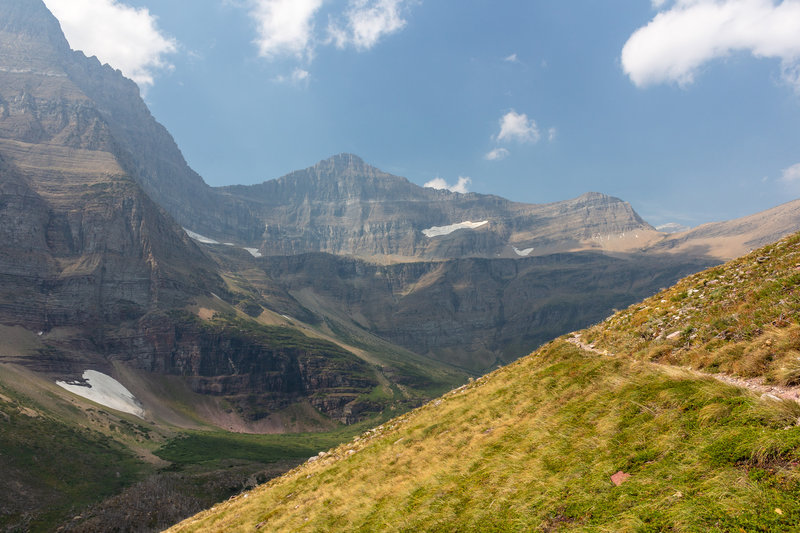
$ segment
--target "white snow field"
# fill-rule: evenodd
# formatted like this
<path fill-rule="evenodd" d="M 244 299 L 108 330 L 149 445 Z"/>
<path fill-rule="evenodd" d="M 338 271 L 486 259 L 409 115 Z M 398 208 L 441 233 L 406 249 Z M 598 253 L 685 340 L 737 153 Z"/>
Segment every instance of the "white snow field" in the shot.
<path fill-rule="evenodd" d="M 460 229 L 477 229 L 489 223 L 487 219 L 486 221 L 474 222 L 469 221 L 445 226 L 435 226 L 421 231 L 426 237 L 431 238 L 450 234 Z"/>
<path fill-rule="evenodd" d="M 134 395 L 115 379 L 100 372 L 92 370 L 88 370 L 83 373 L 83 378 L 87 384 L 70 383 L 57 380 L 57 385 L 75 394 L 112 409 L 144 418 L 144 410 Z"/>
<path fill-rule="evenodd" d="M 204 244 L 221 244 L 217 241 L 209 238 L 199 234 L 187 229 L 188 228 L 183 228 L 184 230 L 190 238 Z"/>
<path fill-rule="evenodd" d="M 189 237 L 194 240 L 203 244 L 218 245 L 223 244 L 226 246 L 237 246 L 233 243 L 226 242 L 221 244 L 220 242 L 187 229 L 188 228 L 183 228 Z M 264 257 L 257 248 L 249 248 L 245 247 L 243 249 L 249 252 L 253 257 L 258 258 Z"/>
<path fill-rule="evenodd" d="M 526 257 L 530 255 L 534 250 L 534 248 L 529 248 L 522 250 L 519 249 L 515 247 L 513 247 L 514 252 L 519 256 L 522 257 Z"/>

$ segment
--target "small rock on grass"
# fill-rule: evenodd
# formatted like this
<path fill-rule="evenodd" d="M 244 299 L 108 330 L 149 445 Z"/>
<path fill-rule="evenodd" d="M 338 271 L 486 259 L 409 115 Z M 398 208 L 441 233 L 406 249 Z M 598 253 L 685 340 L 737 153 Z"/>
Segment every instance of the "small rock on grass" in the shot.
<path fill-rule="evenodd" d="M 632 475 L 625 473 L 622 471 L 618 471 L 617 473 L 611 476 L 611 480 L 615 486 L 619 486 L 623 483 L 627 481 Z"/>

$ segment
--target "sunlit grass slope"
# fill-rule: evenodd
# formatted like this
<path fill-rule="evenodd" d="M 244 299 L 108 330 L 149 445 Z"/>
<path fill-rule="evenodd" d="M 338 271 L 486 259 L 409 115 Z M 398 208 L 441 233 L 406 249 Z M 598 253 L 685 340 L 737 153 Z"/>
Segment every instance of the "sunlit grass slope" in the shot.
<path fill-rule="evenodd" d="M 722 372 L 748 378 L 763 378 L 768 383 L 785 386 L 800 385 L 800 233 L 723 265 L 689 276 L 672 287 L 610 318 L 604 323 L 588 330 L 584 335 L 584 341 L 596 343 L 597 348 L 630 355 L 638 359 L 690 366 L 708 372 Z"/>
<path fill-rule="evenodd" d="M 800 405 L 766 398 L 672 366 L 651 364 L 640 352 L 649 350 L 645 342 L 632 357 L 624 349 L 603 357 L 558 339 L 525 358 L 389 422 L 255 490 L 224 503 L 175 527 L 176 531 L 764 531 L 800 531 Z M 742 287 L 731 286 L 724 301 L 738 316 L 725 326 L 729 338 L 716 349 L 725 350 L 731 342 L 754 343 L 760 336 L 792 331 L 798 327 L 797 315 L 779 302 L 796 295 L 792 258 L 800 240 L 796 237 L 715 271 L 715 276 L 731 276 Z M 633 347 L 638 334 L 621 323 L 638 312 L 636 306 L 582 336 L 603 341 L 603 346 Z M 668 292 L 653 301 L 679 304 L 697 293 Z M 620 471 L 631 476 L 617 487 L 611 477 Z M 701 333 L 687 332 L 684 344 L 703 338 Z M 746 265 L 752 265 L 753 276 L 734 276 Z M 756 316 L 762 298 L 773 302 Z M 711 296 L 691 306 L 702 311 Z M 755 269 L 769 263 L 773 269 L 767 273 Z M 614 344 L 613 329 L 623 339 Z M 724 308 L 712 314 L 725 317 Z"/>

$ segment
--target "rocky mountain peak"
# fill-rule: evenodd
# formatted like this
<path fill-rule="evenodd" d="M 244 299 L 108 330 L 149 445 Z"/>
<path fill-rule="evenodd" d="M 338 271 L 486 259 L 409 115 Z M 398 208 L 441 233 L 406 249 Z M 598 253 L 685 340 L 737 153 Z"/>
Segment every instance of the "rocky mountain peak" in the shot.
<path fill-rule="evenodd" d="M 0 22 L 0 31 L 28 35 L 38 37 L 57 35 L 61 33 L 58 21 L 49 11 L 41 0 L 0 0 L 0 9 L 4 13 Z M 66 40 L 60 39 L 51 39 L 61 44 L 66 44 Z"/>
<path fill-rule="evenodd" d="M 590 201 L 606 200 L 614 197 L 612 197 L 607 195 L 599 192 L 589 191 L 578 197 L 576 200 L 589 202 Z"/>
<path fill-rule="evenodd" d="M 70 53 L 69 45 L 61 30 L 59 22 L 49 11 L 41 0 L 0 0 L 0 61 L 0 69 L 10 72 L 52 70 L 58 58 Z"/>
<path fill-rule="evenodd" d="M 563 206 L 575 209 L 583 209 L 593 212 L 592 217 L 598 223 L 604 218 L 608 221 L 615 219 L 619 222 L 623 222 L 621 226 L 617 227 L 614 231 L 629 231 L 637 228 L 651 230 L 655 230 L 637 214 L 629 203 L 619 198 L 601 193 L 597 192 L 588 192 L 572 200 L 565 202 Z M 590 220 L 585 221 L 590 224 Z"/>
<path fill-rule="evenodd" d="M 340 153 L 317 163 L 312 168 L 321 174 L 325 173 L 338 174 L 351 174 L 355 175 L 361 173 L 370 173 L 378 170 L 369 165 L 362 159 L 356 155 L 348 153 Z"/>
<path fill-rule="evenodd" d="M 388 174 L 368 164 L 361 158 L 353 154 L 341 153 L 321 161 L 307 169 L 289 174 L 286 178 L 298 178 L 303 175 L 316 180 L 325 181 L 333 181 L 341 183 L 350 182 L 362 182 L 370 179 L 377 178 L 404 180 Z"/>

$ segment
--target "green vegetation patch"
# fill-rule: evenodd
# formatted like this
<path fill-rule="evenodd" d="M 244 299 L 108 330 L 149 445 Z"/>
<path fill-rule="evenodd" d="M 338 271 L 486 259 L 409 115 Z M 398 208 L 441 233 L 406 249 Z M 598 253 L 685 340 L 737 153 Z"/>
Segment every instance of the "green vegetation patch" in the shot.
<path fill-rule="evenodd" d="M 251 461 L 264 464 L 293 459 L 304 459 L 336 446 L 362 432 L 376 423 L 385 422 L 390 415 L 384 413 L 373 419 L 349 426 L 343 426 L 337 430 L 322 433 L 282 434 L 248 434 L 219 431 L 197 431 L 185 432 L 170 440 L 155 452 L 158 457 L 171 462 L 179 469 L 189 465 L 199 465 L 216 462 L 228 462 L 232 460 Z"/>
<path fill-rule="evenodd" d="M 189 432 L 172 439 L 154 453 L 163 459 L 179 465 L 201 464 L 214 461 L 241 460 L 268 463 L 297 458 L 302 459 L 315 455 L 320 451 L 336 445 L 346 438 L 341 433 L 317 433 L 268 435 L 240 434 L 224 432 Z"/>
<path fill-rule="evenodd" d="M 101 433 L 62 422 L 48 415 L 29 400 L 9 390 L 0 387 L 0 502 L 0 530 L 49 531 L 82 508 L 118 492 L 141 477 L 147 469 L 131 452 L 116 441 Z"/>

